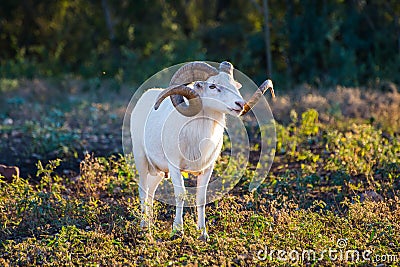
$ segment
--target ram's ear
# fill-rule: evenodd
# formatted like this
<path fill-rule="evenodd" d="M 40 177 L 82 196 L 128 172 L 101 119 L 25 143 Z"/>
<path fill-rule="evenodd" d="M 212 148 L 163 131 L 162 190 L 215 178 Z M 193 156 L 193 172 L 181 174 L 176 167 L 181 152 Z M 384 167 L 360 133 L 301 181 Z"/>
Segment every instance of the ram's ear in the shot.
<path fill-rule="evenodd" d="M 235 86 L 238 90 L 239 89 L 242 87 L 242 84 L 236 81 L 235 82 Z"/>

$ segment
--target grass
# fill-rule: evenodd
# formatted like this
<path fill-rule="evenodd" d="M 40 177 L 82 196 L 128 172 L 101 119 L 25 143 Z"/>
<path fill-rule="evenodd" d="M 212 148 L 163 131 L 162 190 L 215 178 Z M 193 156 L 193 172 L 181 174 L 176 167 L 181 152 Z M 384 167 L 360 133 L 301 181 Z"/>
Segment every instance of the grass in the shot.
<path fill-rule="evenodd" d="M 225 198 L 206 206 L 207 224 L 210 240 L 206 243 L 197 240 L 199 233 L 196 227 L 196 212 L 194 208 L 185 208 L 183 237 L 171 238 L 171 229 L 175 208 L 159 202 L 155 204 L 155 226 L 146 233 L 139 228 L 140 216 L 136 175 L 120 153 L 120 126 L 129 88 L 99 96 L 99 88 L 85 88 L 84 81 L 61 86 L 61 95 L 69 94 L 70 98 L 60 97 L 60 92 L 48 91 L 56 85 L 35 80 L 31 90 L 24 89 L 24 85 L 7 82 L 7 103 L 3 105 L 4 123 L 0 125 L 2 161 L 11 165 L 27 161 L 22 177 L 9 181 L 0 180 L 0 266 L 61 266 L 65 265 L 106 266 L 174 266 L 178 265 L 199 266 L 247 266 L 251 265 L 272 266 L 304 265 L 317 266 L 375 266 L 382 264 L 398 267 L 400 259 L 400 136 L 397 128 L 392 127 L 385 116 L 379 116 L 383 110 L 373 111 L 366 117 L 344 109 L 340 100 L 335 111 L 328 97 L 333 91 L 314 93 L 327 100 L 323 106 L 297 99 L 289 93 L 279 98 L 288 100 L 293 108 L 285 117 L 282 109 L 277 108 L 277 153 L 271 170 L 263 184 L 253 193 L 248 192 L 249 180 L 245 176 Z M 310 258 L 291 260 L 287 256 L 305 252 L 316 252 L 316 259 Z M 360 252 L 359 261 L 346 260 L 344 256 L 347 250 Z M 224 169 L 225 156 L 218 161 L 216 169 L 220 171 Z M 36 119 L 30 126 L 25 120 L 27 114 Z M 361 253 L 370 251 L 369 259 L 361 259 Z M 36 141 L 30 147 L 24 146 L 32 140 Z M 11 153 L 15 162 L 5 157 Z M 337 250 L 333 254 L 329 257 L 328 250 Z M 36 92 L 48 92 L 45 97 Z M 347 99 L 339 94 L 338 99 Z"/>

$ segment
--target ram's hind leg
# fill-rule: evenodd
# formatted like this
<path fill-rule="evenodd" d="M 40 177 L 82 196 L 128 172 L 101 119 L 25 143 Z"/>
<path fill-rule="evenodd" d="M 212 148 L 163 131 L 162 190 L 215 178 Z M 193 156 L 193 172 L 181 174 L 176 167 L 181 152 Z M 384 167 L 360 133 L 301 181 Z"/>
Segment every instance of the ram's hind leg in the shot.
<path fill-rule="evenodd" d="M 153 215 L 153 201 L 156 190 L 159 184 L 164 177 L 164 173 L 160 173 L 156 175 L 152 175 L 148 174 L 144 177 L 145 176 L 140 176 L 139 183 L 139 194 L 141 205 L 142 212 L 143 216 L 141 223 L 141 227 L 144 228 L 149 227 L 152 221 Z"/>
<path fill-rule="evenodd" d="M 154 176 L 149 174 L 148 163 L 144 154 L 139 150 L 134 150 L 135 162 L 136 168 L 138 172 L 139 176 L 139 194 L 142 217 L 143 215 L 140 225 L 143 229 L 149 226 L 152 218 L 152 214 L 153 200 L 154 194 L 157 187 L 162 178 L 162 174 Z"/>
<path fill-rule="evenodd" d="M 150 175 L 150 173 L 147 177 L 147 187 L 148 191 L 147 198 L 147 202 L 146 204 L 148 209 L 148 213 L 147 213 L 151 224 L 153 217 L 153 205 L 155 193 L 158 186 L 163 179 L 164 178 L 164 174 L 165 173 L 161 172 L 156 175 Z"/>
<path fill-rule="evenodd" d="M 146 204 L 147 200 L 148 190 L 146 190 L 147 186 L 147 174 L 143 174 L 145 175 L 139 175 L 139 195 L 141 210 L 142 213 L 141 214 L 142 218 L 140 224 L 141 228 L 143 229 L 148 227 L 150 219 L 148 215 L 148 209 Z"/>

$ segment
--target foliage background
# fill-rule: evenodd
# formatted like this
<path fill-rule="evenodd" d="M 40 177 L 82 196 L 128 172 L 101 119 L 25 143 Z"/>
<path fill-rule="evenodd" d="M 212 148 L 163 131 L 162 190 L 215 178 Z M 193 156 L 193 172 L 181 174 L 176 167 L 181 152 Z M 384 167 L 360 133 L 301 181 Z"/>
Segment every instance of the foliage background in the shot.
<path fill-rule="evenodd" d="M 113 79 L 120 84 L 124 82 L 140 82 L 163 67 L 191 60 L 232 61 L 238 69 L 246 70 L 247 74 L 258 82 L 265 80 L 266 72 L 264 6 L 261 0 L 181 0 L 177 1 L 153 0 L 122 1 L 118 0 L 86 1 L 82 0 L 39 1 L 29 0 L 3 0 L 0 4 L 0 77 L 52 77 L 68 73 L 85 78 L 104 78 Z M 326 0 L 322 1 L 308 0 L 269 0 L 268 4 L 271 54 L 272 60 L 272 77 L 281 88 L 291 87 L 299 83 L 307 83 L 317 86 L 337 84 L 348 86 L 370 85 L 374 86 L 385 80 L 400 83 L 400 2 L 395 0 L 386 1 L 372 0 Z"/>

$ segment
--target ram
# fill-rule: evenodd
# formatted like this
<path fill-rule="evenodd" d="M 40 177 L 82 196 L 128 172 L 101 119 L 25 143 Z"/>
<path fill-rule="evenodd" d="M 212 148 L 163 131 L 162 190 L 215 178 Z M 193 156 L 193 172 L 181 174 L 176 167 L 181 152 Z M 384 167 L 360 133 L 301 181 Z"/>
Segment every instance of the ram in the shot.
<path fill-rule="evenodd" d="M 157 187 L 164 177 L 170 176 L 173 184 L 176 208 L 175 218 L 173 224 L 173 232 L 183 232 L 183 220 L 182 216 L 185 198 L 185 189 L 184 182 L 181 172 L 188 172 L 197 176 L 196 203 L 198 214 L 197 226 L 203 232 L 199 238 L 206 241 L 208 237 L 205 224 L 205 208 L 207 187 L 213 170 L 214 164 L 221 151 L 226 114 L 237 116 L 243 115 L 250 110 L 268 88 L 273 93 L 272 81 L 266 80 L 249 101 L 245 102 L 239 91 L 241 84 L 234 80 L 232 64 L 225 61 L 220 64 L 218 69 L 204 62 L 191 62 L 183 66 L 172 76 L 169 87 L 165 89 L 153 88 L 146 91 L 138 101 L 131 115 L 131 132 L 134 158 L 139 177 L 139 194 L 143 218 L 141 222 L 141 227 L 145 228 L 150 225 L 152 217 L 153 200 Z M 170 96 L 170 101 L 166 100 Z"/>

